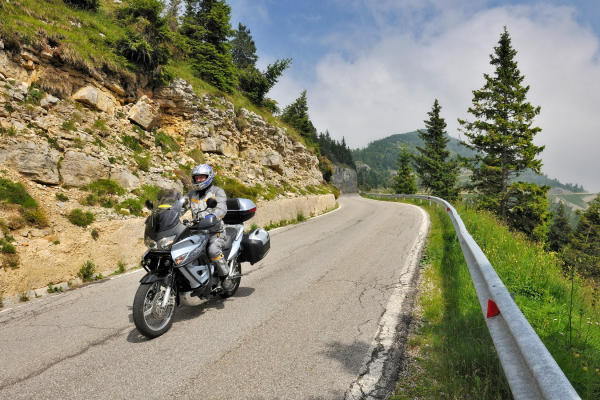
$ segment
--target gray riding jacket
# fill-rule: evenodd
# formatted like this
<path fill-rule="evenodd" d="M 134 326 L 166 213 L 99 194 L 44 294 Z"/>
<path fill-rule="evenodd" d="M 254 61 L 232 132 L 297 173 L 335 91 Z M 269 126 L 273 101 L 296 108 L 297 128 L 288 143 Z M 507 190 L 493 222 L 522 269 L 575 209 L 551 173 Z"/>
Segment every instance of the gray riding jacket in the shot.
<path fill-rule="evenodd" d="M 221 220 L 219 224 L 217 224 L 208 231 L 211 232 L 224 232 L 225 228 L 222 219 L 227 214 L 226 195 L 222 188 L 215 186 L 211 186 L 202 193 L 201 191 L 195 190 L 190 191 L 187 195 L 192 213 L 192 217 L 195 219 L 201 219 L 210 214 L 214 215 Z M 217 202 L 217 206 L 214 208 L 208 208 L 206 202 L 210 198 L 214 198 Z"/>

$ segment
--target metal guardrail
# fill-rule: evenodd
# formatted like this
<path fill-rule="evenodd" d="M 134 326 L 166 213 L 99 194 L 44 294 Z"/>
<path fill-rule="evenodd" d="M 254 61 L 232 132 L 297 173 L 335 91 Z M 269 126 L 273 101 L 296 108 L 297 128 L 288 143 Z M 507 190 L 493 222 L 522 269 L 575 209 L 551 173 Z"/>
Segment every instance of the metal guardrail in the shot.
<path fill-rule="evenodd" d="M 470 235 L 456 210 L 447 202 L 440 198 L 424 195 L 387 195 L 366 193 L 368 196 L 418 199 L 436 203 L 446 208 L 454 226 L 481 305 L 482 311 L 513 395 L 515 399 L 555 399 L 559 400 L 581 399 L 514 301 L 481 249 Z"/>

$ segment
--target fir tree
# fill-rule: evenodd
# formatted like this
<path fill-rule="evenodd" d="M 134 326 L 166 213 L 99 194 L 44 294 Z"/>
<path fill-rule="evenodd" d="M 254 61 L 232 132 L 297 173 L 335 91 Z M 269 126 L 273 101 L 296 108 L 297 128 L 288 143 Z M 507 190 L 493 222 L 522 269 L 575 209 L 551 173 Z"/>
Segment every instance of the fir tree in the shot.
<path fill-rule="evenodd" d="M 237 83 L 236 70 L 231 53 L 231 44 L 228 39 L 233 35 L 230 22 L 231 7 L 223 0 L 186 0 L 186 11 L 181 29 L 182 34 L 187 38 L 192 65 L 199 77 L 226 92 L 232 93 Z"/>
<path fill-rule="evenodd" d="M 239 22 L 238 29 L 234 33 L 232 42 L 232 55 L 234 63 L 238 69 L 243 70 L 250 66 L 254 68 L 258 57 L 256 54 L 257 49 L 255 43 L 250 34 L 250 30 Z"/>
<path fill-rule="evenodd" d="M 473 160 L 465 160 L 472 173 L 470 187 L 480 193 L 481 205 L 498 213 L 505 219 L 507 218 L 509 195 L 509 179 L 529 169 L 539 173 L 542 165 L 541 161 L 535 158 L 545 147 L 533 145 L 533 137 L 542 130 L 532 126 L 534 117 L 540 113 L 540 107 L 534 107 L 525 99 L 530 86 L 522 86 L 524 77 L 519 70 L 515 59 L 516 51 L 512 48 L 509 34 L 505 28 L 501 36 L 498 46 L 494 48 L 494 54 L 490 55 L 491 63 L 496 69 L 493 77 L 484 73 L 486 83 L 482 89 L 473 91 L 473 106 L 468 110 L 476 119 L 473 123 L 459 119 L 462 129 L 469 142 L 460 142 L 478 153 Z"/>
<path fill-rule="evenodd" d="M 178 22 L 179 15 L 179 11 L 181 4 L 183 0 L 170 0 L 169 4 L 165 11 L 166 17 L 168 21 L 168 24 L 171 30 L 175 32 L 179 30 L 179 20 Z"/>
<path fill-rule="evenodd" d="M 398 164 L 398 174 L 394 178 L 394 189 L 396 194 L 414 194 L 417 192 L 417 188 L 414 176 L 410 164 L 409 166 L 412 156 L 404 145 L 398 155 L 397 166 Z"/>
<path fill-rule="evenodd" d="M 275 85 L 285 69 L 287 69 L 291 63 L 291 59 L 286 59 L 282 60 L 279 60 L 274 63 L 267 66 L 267 70 L 262 72 L 253 66 L 249 66 L 245 69 L 239 72 L 238 78 L 239 84 L 239 89 L 255 104 L 259 106 L 263 106 L 265 101 L 265 97 L 271 88 Z"/>
<path fill-rule="evenodd" d="M 569 236 L 572 230 L 568 216 L 563 202 L 561 201 L 559 204 L 556 214 L 554 215 L 553 222 L 549 229 L 548 238 L 548 246 L 550 250 L 557 252 L 569 243 Z"/>
<path fill-rule="evenodd" d="M 307 93 L 305 89 L 297 100 L 285 108 L 281 115 L 281 119 L 295 129 L 304 137 L 310 141 L 313 142 L 317 141 L 316 130 L 310 119 L 308 114 Z"/>
<path fill-rule="evenodd" d="M 456 159 L 449 159 L 450 151 L 446 148 L 446 144 L 450 141 L 445 131 L 446 125 L 444 118 L 440 118 L 440 113 L 441 107 L 436 99 L 432 108 L 432 111 L 428 112 L 429 120 L 424 120 L 427 130 L 423 131 L 418 130 L 420 138 L 424 141 L 424 147 L 417 146 L 419 155 L 414 156 L 415 168 L 417 173 L 421 180 L 421 185 L 425 191 L 429 192 L 433 195 L 450 201 L 454 200 L 458 197 L 459 191 L 456 186 L 460 165 Z"/>
<path fill-rule="evenodd" d="M 547 240 L 548 224 L 551 215 L 548 210 L 549 204 L 547 197 L 547 192 L 551 187 L 546 185 L 540 186 L 534 183 L 516 182 L 509 186 L 507 196 L 507 207 L 509 211 L 507 214 L 507 221 L 510 227 L 523 232 L 532 238 L 543 243 Z"/>
<path fill-rule="evenodd" d="M 561 253 L 561 258 L 567 267 L 574 267 L 581 274 L 587 277 L 600 278 L 600 194 L 589 204 L 588 209 L 583 212 L 578 210 L 579 220 L 578 225 L 575 231 L 571 236 L 570 243 L 564 247 Z"/>

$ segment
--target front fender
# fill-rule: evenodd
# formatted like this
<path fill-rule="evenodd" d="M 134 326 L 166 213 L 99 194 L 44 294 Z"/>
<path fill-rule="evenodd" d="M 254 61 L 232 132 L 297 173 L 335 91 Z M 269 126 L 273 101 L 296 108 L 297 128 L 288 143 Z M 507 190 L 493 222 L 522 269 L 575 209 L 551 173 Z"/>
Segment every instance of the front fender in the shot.
<path fill-rule="evenodd" d="M 141 285 L 142 284 L 148 284 L 153 283 L 159 281 L 163 282 L 166 286 L 170 285 L 171 282 L 169 274 L 165 275 L 159 275 L 155 272 L 151 272 L 147 274 L 140 280 Z"/>

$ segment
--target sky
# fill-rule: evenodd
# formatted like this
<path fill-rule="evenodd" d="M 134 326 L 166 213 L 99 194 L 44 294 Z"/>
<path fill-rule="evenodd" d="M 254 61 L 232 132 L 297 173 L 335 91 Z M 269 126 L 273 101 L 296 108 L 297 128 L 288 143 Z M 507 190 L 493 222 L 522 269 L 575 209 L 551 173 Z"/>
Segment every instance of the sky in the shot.
<path fill-rule="evenodd" d="M 494 68 L 488 63 L 505 25 L 511 37 L 519 68 L 530 88 L 527 99 L 542 110 L 533 123 L 542 129 L 533 142 L 546 147 L 540 155 L 544 165 L 542 171 L 564 183 L 578 183 L 591 192 L 600 192 L 600 0 L 545 1 L 479 0 L 226 0 L 232 8 L 232 25 L 236 29 L 239 22 L 247 26 L 256 42 L 259 69 L 279 59 L 293 58 L 292 65 L 268 95 L 284 107 L 298 98 L 302 90 L 306 90 L 310 117 L 319 132 L 329 131 L 332 137 L 340 142 L 343 136 L 350 148 L 363 148 L 370 142 L 395 134 L 422 129 L 435 100 L 442 106 L 441 117 L 446 119 L 448 135 L 460 138 L 458 119 L 474 120 L 468 112 L 475 91 L 485 84 L 484 74 L 493 74 Z"/>

